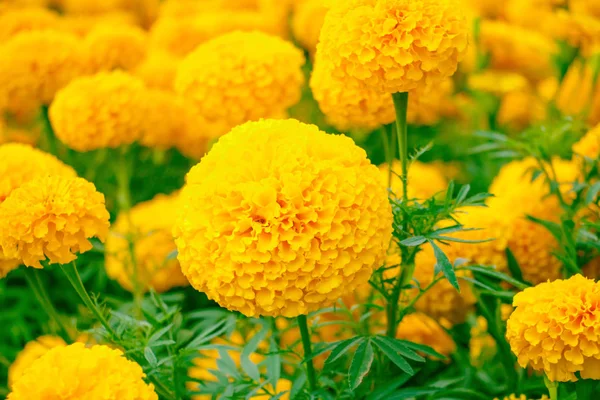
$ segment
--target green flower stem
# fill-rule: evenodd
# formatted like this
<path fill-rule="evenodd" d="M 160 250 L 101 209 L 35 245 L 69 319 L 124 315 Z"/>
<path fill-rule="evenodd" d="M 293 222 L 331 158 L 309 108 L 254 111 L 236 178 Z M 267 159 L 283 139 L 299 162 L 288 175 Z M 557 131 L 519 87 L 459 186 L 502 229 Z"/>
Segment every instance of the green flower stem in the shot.
<path fill-rule="evenodd" d="M 116 333 L 108 322 L 103 312 L 99 308 L 97 304 L 92 300 L 84 286 L 76 266 L 75 262 L 72 263 L 61 265 L 61 269 L 87 308 L 93 313 L 96 318 L 111 336 L 114 338 L 118 337 Z"/>
<path fill-rule="evenodd" d="M 58 151 L 56 142 L 56 138 L 49 118 L 49 108 L 46 104 L 41 107 L 42 133 L 48 152 L 58 157 Z"/>
<path fill-rule="evenodd" d="M 402 197 L 404 201 L 408 201 L 407 188 L 408 156 L 407 119 L 408 96 L 408 92 L 401 92 L 392 94 L 393 101 L 396 114 L 396 122 L 399 152 L 401 163 L 401 180 L 403 185 L 402 192 Z"/>
<path fill-rule="evenodd" d="M 56 323 L 66 339 L 70 342 L 73 338 L 69 331 L 63 323 L 58 313 L 51 302 L 45 287 L 40 278 L 41 270 L 26 267 L 24 271 L 25 278 L 35 297 L 51 320 L 52 320 Z"/>
<path fill-rule="evenodd" d="M 120 151 L 117 161 L 115 175 L 116 173 L 117 187 L 117 201 L 120 212 L 129 210 L 132 206 L 131 195 L 131 177 L 129 163 L 127 155 L 128 155 L 128 147 L 123 147 Z"/>
<path fill-rule="evenodd" d="M 390 140 L 388 137 L 387 129 L 383 126 L 380 130 L 384 152 L 388 166 L 388 188 L 392 187 L 391 186 L 392 176 L 392 171 L 393 155 L 392 151 L 390 147 Z M 393 131 L 392 136 L 393 138 Z"/>
<path fill-rule="evenodd" d="M 558 389 L 559 383 L 550 381 L 546 375 L 544 375 L 544 382 L 549 392 L 550 398 L 550 400 L 558 400 Z"/>
<path fill-rule="evenodd" d="M 300 315 L 297 317 L 298 325 L 300 330 L 304 351 L 304 357 L 309 359 L 312 354 L 310 333 L 309 332 L 306 315 Z M 309 385 L 311 392 L 315 391 L 317 387 L 317 382 L 315 370 L 312 358 L 306 362 L 307 374 Z"/>

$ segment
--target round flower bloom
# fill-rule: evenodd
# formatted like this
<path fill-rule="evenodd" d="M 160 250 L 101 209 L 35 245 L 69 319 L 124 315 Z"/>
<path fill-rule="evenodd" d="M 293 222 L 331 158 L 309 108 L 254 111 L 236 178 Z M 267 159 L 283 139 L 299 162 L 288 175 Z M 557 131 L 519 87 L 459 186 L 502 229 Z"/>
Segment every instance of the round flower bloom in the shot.
<path fill-rule="evenodd" d="M 519 73 L 507 71 L 502 71 L 486 70 L 486 71 L 468 76 L 467 81 L 470 89 L 481 91 L 499 96 L 505 95 L 517 91 L 523 91 L 528 89 L 530 85 L 526 77 Z"/>
<path fill-rule="evenodd" d="M 61 29 L 71 33 L 83 39 L 92 31 L 98 27 L 107 25 L 115 27 L 118 26 L 136 26 L 137 22 L 132 14 L 124 11 L 114 11 L 112 12 L 94 15 L 63 15 L 61 22 Z"/>
<path fill-rule="evenodd" d="M 175 222 L 178 205 L 178 195 L 158 195 L 152 200 L 138 204 L 125 214 L 120 214 L 113 226 L 105 244 L 106 254 L 106 261 L 105 266 L 108 276 L 118 281 L 122 287 L 130 291 L 134 291 L 137 283 L 143 291 L 151 287 L 158 292 L 164 292 L 174 287 L 188 285 L 188 281 L 182 273 L 179 263 L 173 255 L 177 251 L 171 232 L 172 228 Z M 130 242 L 133 246 L 133 256 L 130 252 Z M 132 266 L 132 259 L 136 261 Z"/>
<path fill-rule="evenodd" d="M 435 86 L 428 87 L 412 92 L 408 99 L 407 118 L 408 123 L 418 125 L 433 125 L 439 122 L 442 117 L 456 115 L 456 110 L 451 99 L 454 89 L 454 85 L 451 78 L 446 78 Z"/>
<path fill-rule="evenodd" d="M 58 347 L 64 347 L 68 345 L 63 339 L 57 336 L 47 335 L 36 338 L 37 339 L 27 343 L 23 349 L 18 354 L 8 371 L 8 381 L 9 387 L 12 387 L 16 380 L 20 378 L 31 364 L 53 348 Z"/>
<path fill-rule="evenodd" d="M 132 143 L 139 138 L 142 133 L 146 108 L 146 92 L 143 83 L 138 79 L 124 72 L 115 71 L 99 73 L 95 75 L 78 78 L 59 92 L 49 111 L 49 116 L 54 130 L 57 137 L 70 148 L 80 151 L 86 151 L 108 147 L 113 148 Z"/>
<path fill-rule="evenodd" d="M 25 144 L 15 143 L 0 144 L 0 204 L 8 197 L 13 190 L 30 181 L 36 178 L 53 175 L 58 175 L 68 177 L 75 177 L 76 173 L 71 167 L 65 164 L 52 155 Z"/>
<path fill-rule="evenodd" d="M 579 141 L 573 145 L 572 149 L 574 153 L 584 157 L 588 157 L 594 159 L 600 157 L 600 124 L 589 131 Z"/>
<path fill-rule="evenodd" d="M 147 87 L 165 90 L 173 90 L 175 77 L 179 60 L 163 50 L 149 50 L 149 51 L 146 57 L 135 69 L 133 74 L 139 78 L 145 83 Z"/>
<path fill-rule="evenodd" d="M 90 250 L 92 246 L 88 239 L 96 237 L 103 241 L 108 234 L 109 222 L 109 215 L 104 203 L 104 196 L 96 190 L 93 184 L 81 178 L 50 176 L 32 180 L 15 189 L 11 194 L 0 206 L 0 244 L 6 257 L 18 259 L 28 266 L 42 268 L 40 262 L 49 258 L 49 262 L 65 264 L 75 260 L 76 254 Z"/>
<path fill-rule="evenodd" d="M 396 338 L 401 339 L 408 340 L 412 342 L 429 346 L 439 353 L 445 356 L 449 356 L 455 351 L 456 347 L 455 343 L 451 337 L 437 322 L 426 315 L 421 313 L 413 313 L 404 316 L 397 329 Z"/>
<path fill-rule="evenodd" d="M 578 371 L 583 379 L 600 379 L 600 348 L 597 343 L 600 327 L 598 320 L 600 312 L 598 305 L 600 301 L 600 284 L 579 274 L 568 279 L 542 283 L 534 287 L 525 289 L 514 297 L 513 304 L 516 308 L 508 320 L 506 335 L 512 350 L 518 358 L 518 362 L 522 367 L 531 366 L 534 370 L 543 371 L 551 381 L 577 381 L 575 374 Z"/>
<path fill-rule="evenodd" d="M 91 71 L 111 70 L 116 69 L 131 70 L 141 62 L 145 57 L 147 49 L 147 34 L 141 29 L 133 26 L 121 25 L 113 25 L 101 24 L 90 32 L 84 39 L 84 46 L 86 46 Z"/>
<path fill-rule="evenodd" d="M 594 81 L 595 72 L 590 62 L 583 64 L 581 61 L 577 60 L 572 63 L 559 87 L 556 99 L 556 106 L 564 115 L 570 115 L 585 119 L 591 124 L 595 125 L 600 123 L 600 80 Z"/>
<path fill-rule="evenodd" d="M 182 193 L 184 208 L 174 230 L 182 269 L 192 285 L 226 308 L 251 316 L 261 315 L 294 317 L 327 306 L 369 279 L 374 267 L 383 263 L 391 236 L 392 215 L 385 186 L 380 183 L 380 171 L 367 160 L 365 152 L 345 136 L 329 135 L 312 126 L 291 119 L 250 122 L 237 127 L 223 137 L 187 176 L 187 184 Z"/>
<path fill-rule="evenodd" d="M 21 9 L 17 8 L 0 13 L 0 43 L 5 42 L 16 34 L 23 32 L 39 30 L 57 29 L 59 25 L 59 18 L 57 14 L 46 9 L 42 8 L 25 8 Z"/>
<path fill-rule="evenodd" d="M 25 400 L 34 399 L 47 400 L 52 399 L 77 400 L 81 399 L 92 400 L 102 400 L 108 398 L 134 400 L 159 400 L 152 384 L 145 384 L 143 379 L 145 375 L 141 367 L 136 363 L 126 359 L 122 351 L 99 345 L 88 348 L 82 343 L 77 343 L 64 347 L 60 346 L 52 349 L 31 364 L 13 384 L 12 391 L 8 396 L 7 400 Z"/>
<path fill-rule="evenodd" d="M 292 15 L 291 24 L 294 37 L 300 44 L 312 54 L 315 53 L 319 39 L 320 32 L 324 22 L 326 14 L 329 8 L 324 0 L 304 0 L 294 5 L 294 10 Z"/>
<path fill-rule="evenodd" d="M 421 0 L 417 1 L 399 0 L 344 0 L 333 2 L 323 25 L 317 52 L 323 52 L 323 60 L 332 64 L 334 74 L 339 77 L 350 76 L 358 79 L 377 91 L 391 93 L 411 91 L 420 87 L 436 85 L 455 72 L 459 61 L 466 50 L 468 42 L 468 26 L 458 1 L 452 0 Z"/>
<path fill-rule="evenodd" d="M 414 199 L 425 200 L 447 189 L 447 181 L 441 170 L 438 166 L 417 161 L 413 161 L 410 165 L 408 172 L 408 197 Z M 394 160 L 392 167 L 392 183 L 391 190 L 399 196 L 402 192 L 403 183 L 399 175 L 401 168 L 400 160 Z M 386 187 L 388 184 L 388 176 L 389 164 L 382 164 L 379 168 L 381 173 L 380 180 Z"/>
<path fill-rule="evenodd" d="M 57 92 L 74 78 L 85 72 L 85 58 L 78 38 L 70 34 L 56 31 L 34 31 L 21 33 L 13 37 L 7 42 L 0 46 L 0 59 L 4 61 L 0 62 L 0 104 L 8 107 L 7 111 L 19 114 L 27 112 L 37 108 L 43 104 L 49 104 Z"/>
<path fill-rule="evenodd" d="M 266 118 L 283 117 L 287 109 L 299 101 L 304 80 L 301 68 L 305 61 L 302 52 L 291 44 L 277 37 L 257 32 L 235 32 L 221 36 L 201 45 L 181 62 L 178 69 L 175 83 L 176 91 L 194 103 L 200 114 L 209 123 L 223 125 L 222 135 L 233 127 L 245 122 Z"/>
<path fill-rule="evenodd" d="M 497 116 L 498 123 L 502 126 L 506 126 L 515 131 L 521 131 L 535 122 L 543 121 L 546 117 L 546 112 L 547 104 L 534 92 L 530 90 L 514 91 L 503 96 Z"/>

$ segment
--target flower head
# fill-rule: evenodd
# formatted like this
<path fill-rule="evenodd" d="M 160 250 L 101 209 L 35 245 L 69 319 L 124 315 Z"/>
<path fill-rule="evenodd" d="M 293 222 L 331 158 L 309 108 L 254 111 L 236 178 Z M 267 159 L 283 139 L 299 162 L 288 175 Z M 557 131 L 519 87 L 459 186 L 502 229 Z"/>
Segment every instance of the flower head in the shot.
<path fill-rule="evenodd" d="M 594 78 L 595 74 L 592 62 L 583 63 L 576 59 L 571 65 L 568 70 L 558 89 L 556 96 L 556 106 L 562 113 L 584 119 L 593 125 L 600 124 L 600 80 Z"/>
<path fill-rule="evenodd" d="M 535 370 L 544 372 L 551 381 L 577 381 L 575 374 L 578 371 L 583 379 L 600 379 L 600 349 L 598 345 L 600 309 L 600 284 L 579 274 L 568 279 L 542 283 L 534 287 L 525 289 L 514 297 L 513 304 L 516 308 L 509 318 L 507 328 L 507 338 L 513 351 L 522 367 L 530 366 Z"/>
<path fill-rule="evenodd" d="M 291 21 L 291 26 L 295 39 L 306 49 L 313 54 L 315 53 L 321 29 L 325 20 L 325 16 L 329 8 L 324 0 L 304 0 L 294 4 L 294 9 Z"/>
<path fill-rule="evenodd" d="M 98 345 L 87 348 L 83 343 L 76 343 L 71 345 L 55 347 L 31 364 L 14 383 L 12 391 L 8 396 L 8 400 L 27 400 L 31 399 L 48 400 L 59 398 L 66 400 L 101 400 L 109 398 L 135 400 L 159 400 L 152 385 L 146 384 L 143 379 L 145 375 L 142 369 L 137 363 L 127 360 L 121 351 L 113 349 L 103 345 Z"/>
<path fill-rule="evenodd" d="M 421 313 L 413 313 L 405 316 L 398 326 L 396 336 L 397 338 L 428 346 L 432 348 L 439 353 L 445 356 L 449 356 L 456 350 L 456 345 L 451 337 L 437 322 L 426 315 Z"/>
<path fill-rule="evenodd" d="M 581 156 L 588 157 L 594 159 L 600 157 L 600 123 L 597 126 L 593 128 L 581 138 L 578 142 L 573 145 L 572 149 L 574 153 Z"/>
<path fill-rule="evenodd" d="M 151 200 L 138 204 L 125 214 L 119 215 L 112 227 L 105 246 L 106 252 L 106 261 L 105 265 L 108 276 L 116 280 L 127 290 L 133 291 L 137 283 L 143 291 L 151 287 L 158 292 L 164 292 L 176 286 L 188 286 L 188 281 L 182 273 L 178 260 L 172 255 L 177 251 L 171 232 L 175 221 L 178 204 L 178 199 L 177 195 L 166 196 L 160 195 Z M 130 241 L 133 246 L 133 257 L 130 253 Z M 135 267 L 131 262 L 135 259 Z"/>
<path fill-rule="evenodd" d="M 87 56 L 91 71 L 98 71 L 118 69 L 127 70 L 131 70 L 139 64 L 145 57 L 147 49 L 147 34 L 141 29 L 133 26 L 100 24 L 87 35 L 84 40 L 88 55 Z"/>
<path fill-rule="evenodd" d="M 317 53 L 322 52 L 325 61 L 333 65 L 334 74 L 338 76 L 351 76 L 363 82 L 377 91 L 390 93 L 411 91 L 420 87 L 435 85 L 456 72 L 458 62 L 467 48 L 468 27 L 459 3 L 454 0 L 344 0 L 334 2 L 326 16 L 320 37 Z"/>
<path fill-rule="evenodd" d="M 104 196 L 96 190 L 93 184 L 81 178 L 57 176 L 48 176 L 29 181 L 13 191 L 10 195 L 0 206 L 0 244 L 6 257 L 18 259 L 28 266 L 41 268 L 40 262 L 47 259 L 52 263 L 67 263 L 73 261 L 76 257 L 75 253 L 81 253 L 92 249 L 89 238 L 96 237 L 103 241 L 108 234 L 109 222 L 109 215 L 104 203 Z"/>
<path fill-rule="evenodd" d="M 269 117 L 278 118 L 284 116 L 288 108 L 299 101 L 304 80 L 301 68 L 305 61 L 302 52 L 291 44 L 277 37 L 258 32 L 242 32 L 238 31 L 218 37 L 200 46 L 183 60 L 178 69 L 175 86 L 178 93 L 193 102 L 200 114 L 208 123 L 222 126 L 221 135 L 233 127 L 245 122 Z"/>
<path fill-rule="evenodd" d="M 192 285 L 223 306 L 249 316 L 264 315 L 294 317 L 331 304 L 369 278 L 374 268 L 383 261 L 391 236 L 391 211 L 385 186 L 380 183 L 380 173 L 368 160 L 365 153 L 347 137 L 325 134 L 316 127 L 293 120 L 262 120 L 241 125 L 225 135 L 187 176 L 187 184 L 183 191 L 183 211 L 174 230 L 182 269 Z"/>
<path fill-rule="evenodd" d="M 10 388 L 20 378 L 31 364 L 53 348 L 67 346 L 67 343 L 61 338 L 57 336 L 45 335 L 27 343 L 23 349 L 18 354 L 8 371 L 8 381 Z"/>
<path fill-rule="evenodd" d="M 0 46 L 0 104 L 8 107 L 8 111 L 18 114 L 25 113 L 37 108 L 41 105 L 50 103 L 58 91 L 76 77 L 82 75 L 86 70 L 85 57 L 78 38 L 70 34 L 56 31 L 32 31 L 18 34 Z"/>
<path fill-rule="evenodd" d="M 18 33 L 39 30 L 46 30 L 57 29 L 59 26 L 59 18 L 57 14 L 46 9 L 42 8 L 15 8 L 0 14 L 0 43 L 5 42 Z"/>
<path fill-rule="evenodd" d="M 69 147 L 79 151 L 86 151 L 108 147 L 112 148 L 131 143 L 139 138 L 142 133 L 146 107 L 145 87 L 140 80 L 124 72 L 117 71 L 99 73 L 95 75 L 78 78 L 58 93 L 56 99 L 51 106 L 49 114 L 56 136 Z"/>
<path fill-rule="evenodd" d="M 145 58 L 135 69 L 133 74 L 139 78 L 145 83 L 147 87 L 165 90 L 173 90 L 176 71 L 180 60 L 172 56 L 165 51 L 159 50 L 149 50 Z"/>

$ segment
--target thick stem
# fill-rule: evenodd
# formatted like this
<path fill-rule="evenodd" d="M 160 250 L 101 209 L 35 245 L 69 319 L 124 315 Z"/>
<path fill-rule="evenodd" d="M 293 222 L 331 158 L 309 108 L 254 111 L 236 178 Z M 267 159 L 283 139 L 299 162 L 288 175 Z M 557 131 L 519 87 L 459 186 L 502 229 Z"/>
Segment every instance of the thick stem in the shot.
<path fill-rule="evenodd" d="M 557 382 L 550 381 L 546 375 L 544 375 L 544 382 L 549 392 L 550 398 L 550 400 L 558 400 L 558 387 L 559 383 Z"/>
<path fill-rule="evenodd" d="M 131 176 L 127 156 L 128 148 L 122 148 L 120 151 L 116 166 L 117 194 L 117 201 L 120 212 L 129 210 L 132 204 L 130 187 L 131 183 Z"/>
<path fill-rule="evenodd" d="M 34 294 L 34 295 L 50 319 L 55 322 L 63 333 L 65 339 L 72 340 L 72 337 L 69 331 L 63 323 L 58 313 L 50 300 L 50 298 L 39 276 L 42 271 L 32 268 L 24 268 L 25 278 L 27 282 Z"/>
<path fill-rule="evenodd" d="M 74 262 L 70 264 L 61 265 L 61 268 L 69 281 L 88 309 L 93 313 L 96 318 L 106 330 L 113 338 L 117 337 L 116 333 L 106 319 L 103 313 L 99 308 L 96 303 L 93 302 L 84 286 L 76 266 Z"/>
<path fill-rule="evenodd" d="M 402 188 L 402 197 L 404 201 L 408 200 L 407 188 L 408 180 L 408 151 L 407 118 L 408 96 L 408 92 L 401 92 L 392 94 L 393 101 L 396 114 L 396 123 L 398 140 L 399 154 L 401 162 L 401 179 L 403 187 Z"/>
<path fill-rule="evenodd" d="M 386 127 L 382 127 L 380 131 L 381 133 L 383 148 L 386 159 L 388 166 L 388 188 L 391 188 L 392 176 L 392 171 L 393 155 L 392 150 L 390 146 L 388 135 Z M 391 136 L 393 137 L 393 131 Z"/>
<path fill-rule="evenodd" d="M 42 130 L 41 128 L 42 133 L 48 152 L 54 155 L 58 156 L 57 151 L 56 138 L 50 121 L 48 112 L 50 108 L 46 105 L 43 105 L 41 108 Z"/>
<path fill-rule="evenodd" d="M 305 359 L 310 358 L 312 354 L 310 333 L 309 332 L 306 315 L 300 315 L 297 317 L 298 325 L 300 330 L 304 351 L 304 355 Z M 309 385 L 311 392 L 315 391 L 317 387 L 317 382 L 316 375 L 314 367 L 313 360 L 309 359 L 306 363 L 307 370 L 307 374 Z"/>

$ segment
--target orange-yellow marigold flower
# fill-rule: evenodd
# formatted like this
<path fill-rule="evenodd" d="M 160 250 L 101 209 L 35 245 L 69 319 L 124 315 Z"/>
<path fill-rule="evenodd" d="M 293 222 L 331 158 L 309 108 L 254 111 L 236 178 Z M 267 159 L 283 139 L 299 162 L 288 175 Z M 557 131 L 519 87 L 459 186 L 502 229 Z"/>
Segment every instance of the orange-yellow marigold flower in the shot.
<path fill-rule="evenodd" d="M 63 347 L 68 345 L 61 337 L 49 335 L 45 335 L 27 343 L 23 349 L 18 354 L 8 371 L 8 381 L 9 387 L 12 387 L 16 380 L 20 378 L 31 364 L 45 354 L 54 347 Z"/>
<path fill-rule="evenodd" d="M 0 14 L 0 43 L 5 42 L 13 36 L 19 33 L 30 31 L 58 29 L 60 20 L 57 14 L 46 9 L 42 8 L 16 8 Z"/>
<path fill-rule="evenodd" d="M 291 44 L 278 37 L 256 32 L 235 32 L 218 37 L 200 46 L 183 60 L 179 66 L 175 83 L 176 91 L 194 104 L 203 118 L 209 123 L 222 126 L 222 135 L 233 127 L 242 123 L 263 118 L 276 118 L 283 117 L 287 109 L 299 101 L 304 80 L 301 68 L 305 61 L 302 52 Z"/>
<path fill-rule="evenodd" d="M 13 384 L 12 391 L 8 396 L 8 400 L 28 400 L 32 399 L 47 400 L 60 398 L 66 400 L 102 400 L 108 398 L 134 400 L 159 400 L 152 384 L 146 384 L 143 379 L 145 375 L 141 367 L 136 363 L 125 358 L 122 351 L 113 349 L 103 345 L 97 345 L 89 348 L 80 342 L 64 347 L 60 346 L 52 349 L 31 364 Z"/>
<path fill-rule="evenodd" d="M 586 157 L 594 159 L 600 157 L 600 124 L 595 127 L 586 133 L 578 142 L 573 145 L 572 149 L 575 154 Z"/>
<path fill-rule="evenodd" d="M 100 24 L 85 37 L 84 42 L 88 56 L 87 57 L 90 69 L 95 72 L 106 70 L 120 69 L 129 71 L 136 67 L 145 57 L 147 50 L 147 34 L 141 29 L 133 26 Z"/>
<path fill-rule="evenodd" d="M 432 348 L 439 353 L 445 356 L 449 356 L 455 351 L 456 347 L 455 343 L 451 337 L 437 322 L 426 315 L 421 313 L 412 313 L 404 317 L 398 326 L 396 336 L 397 338 L 428 346 Z"/>
<path fill-rule="evenodd" d="M 182 193 L 184 208 L 174 230 L 182 269 L 192 285 L 223 306 L 249 316 L 264 315 L 293 317 L 330 305 L 368 279 L 374 268 L 383 262 L 391 235 L 391 209 L 377 168 L 368 161 L 366 153 L 347 137 L 326 134 L 315 126 L 303 124 L 295 120 L 262 120 L 241 125 L 225 135 L 187 176 L 187 184 Z"/>
<path fill-rule="evenodd" d="M 378 91 L 391 93 L 408 92 L 421 87 L 435 85 L 456 72 L 458 62 L 467 48 L 468 38 L 468 27 L 459 2 L 454 0 L 343 0 L 333 2 L 324 22 L 317 51 L 323 53 L 324 60 L 333 65 L 333 71 L 336 76 L 352 76 Z"/>
<path fill-rule="evenodd" d="M 329 8 L 324 0 L 305 0 L 295 4 L 291 22 L 291 27 L 295 38 L 305 49 L 314 54 L 319 40 L 319 35 L 325 19 L 325 16 Z"/>
<path fill-rule="evenodd" d="M 162 50 L 150 49 L 145 58 L 135 69 L 133 74 L 139 78 L 145 83 L 147 87 L 165 90 L 173 90 L 175 77 L 179 60 Z"/>
<path fill-rule="evenodd" d="M 59 139 L 69 147 L 79 151 L 86 151 L 109 147 L 112 148 L 131 143 L 139 138 L 143 129 L 146 107 L 146 92 L 143 83 L 138 79 L 124 72 L 116 71 L 99 73 L 95 75 L 78 78 L 58 93 L 56 99 L 50 107 L 49 116 L 56 135 Z"/>
<path fill-rule="evenodd" d="M 519 364 L 523 367 L 530 366 L 535 370 L 544 372 L 551 381 L 577 381 L 575 374 L 578 371 L 583 379 L 600 379 L 600 349 L 598 345 L 600 309 L 600 284 L 579 274 L 568 279 L 542 283 L 517 294 L 512 302 L 516 308 L 509 318 L 507 328 L 507 338 L 513 351 L 517 356 Z"/>
<path fill-rule="evenodd" d="M 96 237 L 103 241 L 108 234 L 109 222 L 109 215 L 104 203 L 104 196 L 96 190 L 93 184 L 81 178 L 50 176 L 32 180 L 15 189 L 0 206 L 0 244 L 6 257 L 20 260 L 27 266 L 42 268 L 40 262 L 48 259 L 50 263 L 69 263 L 76 258 L 76 253 L 81 253 L 92 249 L 89 238 Z"/>
<path fill-rule="evenodd" d="M 158 292 L 163 292 L 177 286 L 185 286 L 189 283 L 183 274 L 175 256 L 176 248 L 171 232 L 178 209 L 178 194 L 168 196 L 160 195 L 149 201 L 138 204 L 128 211 L 119 215 L 112 227 L 105 246 L 106 252 L 106 261 L 105 265 L 108 276 L 116 280 L 127 290 L 134 291 L 137 284 L 142 291 L 152 288 Z M 133 255 L 129 250 L 132 243 Z"/>
<path fill-rule="evenodd" d="M 587 120 L 591 125 L 600 124 L 600 79 L 594 80 L 594 70 L 591 62 L 584 63 L 579 60 L 577 60 L 572 63 L 560 85 L 556 97 L 556 107 L 564 114 L 573 116 Z"/>

